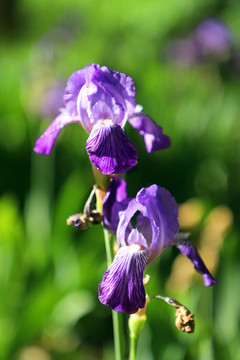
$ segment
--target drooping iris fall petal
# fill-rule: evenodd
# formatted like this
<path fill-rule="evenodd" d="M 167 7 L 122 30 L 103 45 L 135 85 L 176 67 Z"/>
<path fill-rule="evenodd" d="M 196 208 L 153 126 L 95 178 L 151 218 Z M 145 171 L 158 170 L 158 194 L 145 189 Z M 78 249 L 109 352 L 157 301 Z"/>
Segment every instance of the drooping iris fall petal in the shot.
<path fill-rule="evenodd" d="M 148 153 L 151 153 L 157 150 L 165 149 L 165 148 L 169 147 L 171 143 L 170 139 L 167 135 L 163 134 L 163 129 L 154 122 L 153 119 L 144 113 L 135 113 L 137 114 L 133 114 L 129 119 L 129 122 L 133 128 L 137 130 L 139 133 L 144 139 L 146 149 Z"/>
<path fill-rule="evenodd" d="M 173 245 L 174 245 L 178 248 L 181 253 L 189 258 L 193 264 L 196 271 L 203 275 L 203 278 L 205 286 L 211 286 L 217 283 L 217 282 L 212 276 L 204 263 L 197 250 L 195 245 L 189 240 L 187 235 L 185 234 L 179 234 L 179 236 L 173 241 Z"/>
<path fill-rule="evenodd" d="M 119 249 L 110 267 L 105 273 L 101 282 L 99 285 L 99 299 L 101 303 L 112 308 L 113 310 L 130 314 L 134 313 L 145 306 L 146 298 L 145 290 L 143 284 L 143 275 L 148 259 L 148 251 L 143 249 L 139 245 L 123 246 Z"/>
<path fill-rule="evenodd" d="M 90 160 L 96 168 L 100 170 L 104 174 L 115 174 L 122 173 L 130 169 L 136 164 L 137 160 L 137 153 L 135 147 L 126 135 L 120 126 L 111 122 L 108 125 L 107 121 L 104 123 L 99 123 L 94 126 L 86 143 L 86 147 Z"/>
<path fill-rule="evenodd" d="M 52 149 L 61 129 L 65 126 L 71 123 L 78 122 L 79 122 L 79 120 L 71 117 L 65 112 L 61 113 L 60 113 L 50 125 L 36 142 L 33 150 L 37 153 L 41 154 L 48 155 L 50 154 Z"/>

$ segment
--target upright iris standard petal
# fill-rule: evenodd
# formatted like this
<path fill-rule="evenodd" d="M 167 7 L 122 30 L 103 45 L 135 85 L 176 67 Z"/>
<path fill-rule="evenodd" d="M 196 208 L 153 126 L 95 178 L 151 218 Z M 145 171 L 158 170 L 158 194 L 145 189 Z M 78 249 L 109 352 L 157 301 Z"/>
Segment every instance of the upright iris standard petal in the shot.
<path fill-rule="evenodd" d="M 112 121 L 121 126 L 124 127 L 129 115 L 133 113 L 136 106 L 135 93 L 135 87 L 132 78 L 122 73 L 117 72 L 109 69 L 103 65 L 99 70 L 94 72 L 94 74 L 92 78 L 92 82 L 98 90 L 97 93 L 93 92 L 89 97 L 90 101 L 90 109 L 99 101 L 104 101 L 112 110 L 113 116 Z"/>
<path fill-rule="evenodd" d="M 60 130 L 65 126 L 71 123 L 75 122 L 79 122 L 79 120 L 71 117 L 65 112 L 59 114 L 56 118 L 36 142 L 33 150 L 37 153 L 47 155 L 49 155 L 54 145 L 56 139 L 59 134 Z"/>
<path fill-rule="evenodd" d="M 152 239 L 149 247 L 153 254 L 155 256 L 162 252 L 164 248 L 170 245 L 172 240 L 176 237 L 179 231 L 178 212 L 178 207 L 175 199 L 168 190 L 159 186 L 154 184 L 146 188 L 142 188 L 137 194 L 136 198 L 137 202 L 143 206 L 143 210 L 142 212 L 143 216 L 147 217 L 152 225 L 152 229 L 154 230 L 154 226 L 158 228 L 158 233 L 152 233 Z"/>
<path fill-rule="evenodd" d="M 104 275 L 102 281 L 99 285 L 99 299 L 101 303 L 112 308 L 113 310 L 130 314 L 134 313 L 145 306 L 146 296 L 143 281 L 143 275 L 148 259 L 148 251 L 142 248 L 139 245 L 123 246 L 119 249 L 111 265 Z"/>
<path fill-rule="evenodd" d="M 90 160 L 96 168 L 106 175 L 111 174 L 119 174 L 124 172 L 128 170 L 134 166 L 137 162 L 137 153 L 135 147 L 126 135 L 120 126 L 111 122 L 106 121 L 103 123 L 99 122 L 94 126 L 88 139 L 86 143 L 86 149 L 88 153 Z"/>
<path fill-rule="evenodd" d="M 143 113 L 134 113 L 128 120 L 132 127 L 138 131 L 140 135 L 144 138 L 146 149 L 148 153 L 151 153 L 157 150 L 163 149 L 169 147 L 171 143 L 170 139 L 167 135 L 163 134 L 163 129 L 154 122 L 151 117 Z"/>
<path fill-rule="evenodd" d="M 180 234 L 173 242 L 172 244 L 176 246 L 180 251 L 183 255 L 187 256 L 192 262 L 196 271 L 203 275 L 203 278 L 205 286 L 211 286 L 215 284 L 217 282 L 212 276 L 205 265 L 196 248 L 194 244 L 190 241 L 186 235 L 187 234 Z"/>
<path fill-rule="evenodd" d="M 120 219 L 116 234 L 119 242 L 122 246 L 127 243 L 126 232 L 130 222 L 136 212 L 140 211 L 142 215 L 148 219 L 148 222 L 144 221 L 146 228 L 146 233 L 151 233 L 151 239 L 147 239 L 149 249 L 151 253 L 151 259 L 159 255 L 167 246 L 171 245 L 172 240 L 175 238 L 179 231 L 178 214 L 178 209 L 176 201 L 170 193 L 165 189 L 156 185 L 151 186 L 146 188 L 142 188 L 137 194 L 136 198 L 130 201 L 125 211 L 121 212 Z M 142 227 L 143 223 L 141 216 L 140 219 L 139 227 Z M 151 226 L 151 230 L 150 232 L 149 226 Z"/>
<path fill-rule="evenodd" d="M 79 110 L 77 106 L 78 106 L 79 100 L 78 101 L 79 94 L 84 85 L 89 86 L 93 73 L 98 70 L 100 66 L 96 64 L 90 64 L 82 69 L 75 71 L 70 77 L 67 82 L 67 83 L 65 91 L 64 100 L 66 110 L 70 115 L 71 116 L 75 117 L 79 115 Z"/>

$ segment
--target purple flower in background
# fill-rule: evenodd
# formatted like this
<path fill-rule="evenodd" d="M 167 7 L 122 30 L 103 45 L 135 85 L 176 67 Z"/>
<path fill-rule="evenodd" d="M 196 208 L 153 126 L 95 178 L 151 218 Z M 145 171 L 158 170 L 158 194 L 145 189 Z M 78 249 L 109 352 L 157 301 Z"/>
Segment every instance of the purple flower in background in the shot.
<path fill-rule="evenodd" d="M 134 82 L 130 77 L 122 73 L 110 70 L 106 67 L 101 67 L 95 63 L 73 73 L 69 79 L 65 90 L 64 101 L 65 109 L 56 118 L 43 134 L 36 142 L 34 152 L 47 155 L 51 152 L 55 141 L 61 129 L 72 122 L 79 122 L 90 135 L 85 144 L 91 163 L 104 174 L 115 174 L 122 173 L 133 167 L 137 161 L 137 152 L 134 146 L 123 130 L 128 119 L 130 124 L 137 130 L 144 139 L 147 151 L 150 153 L 156 150 L 163 149 L 171 145 L 169 137 L 163 134 L 162 129 L 150 117 L 143 113 L 138 111 L 136 104 Z"/>
<path fill-rule="evenodd" d="M 157 257 L 168 247 L 174 245 L 185 255 L 192 261 L 196 270 L 203 275 L 204 283 L 207 287 L 216 283 L 204 264 L 195 247 L 184 234 L 179 234 L 178 211 L 177 203 L 169 191 L 157 185 L 153 185 L 142 189 L 137 193 L 136 198 L 131 199 L 126 197 L 126 189 L 124 180 L 117 178 L 113 178 L 113 182 L 104 200 L 103 211 L 105 226 L 115 232 L 120 247 L 111 265 L 104 275 L 99 287 L 99 299 L 103 304 L 108 306 L 117 311 L 131 314 L 136 312 L 145 306 L 146 296 L 143 281 L 143 276 L 146 266 Z M 135 228 L 132 221 L 137 213 Z"/>
<path fill-rule="evenodd" d="M 193 35 L 197 44 L 199 48 L 199 52 L 203 58 L 208 57 L 215 57 L 220 60 L 225 57 L 229 55 L 229 51 L 231 46 L 231 38 L 230 33 L 225 24 L 219 20 L 211 18 L 213 19 L 208 19 L 200 23 L 195 30 Z"/>
<path fill-rule="evenodd" d="M 175 64 L 181 67 L 187 67 L 198 64 L 204 61 L 207 61 L 211 59 L 218 61 L 226 60 L 229 56 L 232 44 L 231 35 L 226 25 L 218 19 L 211 18 L 201 22 L 186 38 L 176 39 L 168 44 L 165 50 L 167 57 Z"/>
<path fill-rule="evenodd" d="M 165 53 L 167 57 L 173 64 L 182 68 L 187 68 L 192 66 L 199 62 L 199 53 L 197 45 L 194 40 L 190 37 L 183 39 L 176 39 L 172 41 L 167 45 L 165 49 Z"/>

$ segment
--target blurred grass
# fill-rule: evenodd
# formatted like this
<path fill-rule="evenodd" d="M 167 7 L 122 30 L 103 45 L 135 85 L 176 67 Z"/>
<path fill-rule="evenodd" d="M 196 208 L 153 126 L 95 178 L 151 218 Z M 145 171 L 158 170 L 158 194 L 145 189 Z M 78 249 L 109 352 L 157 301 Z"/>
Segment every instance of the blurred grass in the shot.
<path fill-rule="evenodd" d="M 196 3 L 188 0 L 150 1 L 67 1 L 49 1 L 24 0 L 17 2 L 4 0 L 1 5 L 0 64 L 1 83 L 0 92 L 0 153 L 2 168 L 0 180 L 0 334 L 0 358 L 4 360 L 95 359 L 113 359 L 111 317 L 111 312 L 97 301 L 97 287 L 105 268 L 103 237 L 99 226 L 80 232 L 66 227 L 65 220 L 71 214 L 81 210 L 93 183 L 93 178 L 84 146 L 87 135 L 76 124 L 64 129 L 52 154 L 48 158 L 32 153 L 34 142 L 53 118 L 43 116 L 41 107 L 49 86 L 59 79 L 65 81 L 72 72 L 92 62 L 99 63 L 132 76 L 136 84 L 137 100 L 173 140 L 170 149 L 151 155 L 146 154 L 142 139 L 127 125 L 127 132 L 138 149 L 139 157 L 138 165 L 127 174 L 128 192 L 133 196 L 143 186 L 156 183 L 169 189 L 180 204 L 194 197 L 203 204 L 204 212 L 200 222 L 192 228 L 193 238 L 200 247 L 205 218 L 219 205 L 224 205 L 233 213 L 233 225 L 224 236 L 224 240 L 218 250 L 218 263 L 214 270 L 219 283 L 212 289 L 204 288 L 200 277 L 194 276 L 189 287 L 181 289 L 166 287 L 178 254 L 169 248 L 149 269 L 151 279 L 147 289 L 150 295 L 158 293 L 176 297 L 195 313 L 196 331 L 194 335 L 178 333 L 174 325 L 174 312 L 164 303 L 152 301 L 148 309 L 148 322 L 140 342 L 139 359 L 212 360 L 240 359 L 239 344 L 239 240 L 239 180 L 240 176 L 239 107 L 240 79 L 231 62 L 209 62 L 188 68 L 178 68 L 166 59 L 164 49 L 172 39 L 186 36 L 201 20 L 213 16 L 225 21 L 232 34 L 235 52 L 239 54 L 240 28 L 239 17 L 240 5 L 236 2 L 202 0 Z"/>

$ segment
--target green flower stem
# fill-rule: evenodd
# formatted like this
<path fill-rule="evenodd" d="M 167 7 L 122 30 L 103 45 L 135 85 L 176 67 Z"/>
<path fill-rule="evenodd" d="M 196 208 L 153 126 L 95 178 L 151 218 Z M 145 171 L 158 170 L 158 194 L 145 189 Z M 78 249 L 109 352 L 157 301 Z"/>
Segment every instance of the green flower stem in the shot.
<path fill-rule="evenodd" d="M 138 338 L 134 336 L 130 336 L 130 347 L 129 356 L 129 360 L 136 360 L 137 350 L 138 342 Z"/>
<path fill-rule="evenodd" d="M 141 309 L 136 313 L 129 316 L 128 327 L 129 325 L 130 343 L 129 360 L 136 360 L 138 343 L 139 337 L 145 325 L 147 317 L 146 316 L 146 308 L 142 308 L 144 309 Z"/>
<path fill-rule="evenodd" d="M 111 264 L 113 260 L 114 255 L 113 253 L 113 249 L 111 245 L 110 235 L 108 231 L 109 230 L 106 230 L 103 226 L 103 231 L 104 235 L 105 245 L 107 261 L 107 266 L 108 268 Z"/>

